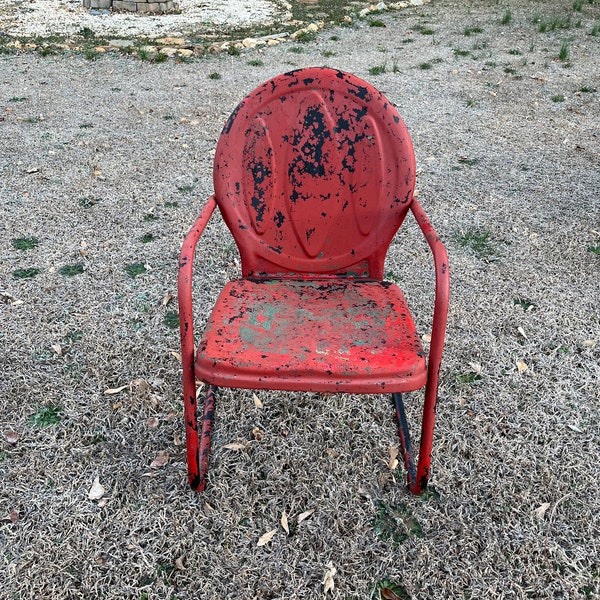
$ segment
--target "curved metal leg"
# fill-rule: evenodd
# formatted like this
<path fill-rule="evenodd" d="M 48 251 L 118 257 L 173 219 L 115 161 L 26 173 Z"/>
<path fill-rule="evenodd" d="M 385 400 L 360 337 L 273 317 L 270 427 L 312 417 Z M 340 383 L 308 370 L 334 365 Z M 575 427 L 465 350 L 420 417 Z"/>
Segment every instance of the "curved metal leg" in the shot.
<path fill-rule="evenodd" d="M 198 431 L 197 410 L 197 401 L 194 387 L 193 393 L 186 395 L 185 402 L 186 444 L 188 471 L 188 480 L 191 487 L 197 491 L 204 491 L 206 484 L 209 458 L 213 428 L 215 402 L 217 386 L 209 385 L 205 395 L 200 435 Z"/>
<path fill-rule="evenodd" d="M 407 474 L 407 484 L 411 491 L 416 478 L 416 469 L 413 457 L 411 443 L 410 434 L 401 393 L 393 393 L 392 398 L 395 408 L 399 435 L 404 463 Z"/>
<path fill-rule="evenodd" d="M 426 490 L 430 474 L 431 456 L 435 415 L 436 396 L 437 388 L 432 386 L 428 383 L 425 393 L 425 402 L 421 432 L 421 438 L 417 465 L 415 460 L 411 445 L 409 429 L 401 393 L 393 393 L 392 398 L 395 405 L 399 436 L 407 475 L 407 483 L 409 490 L 417 496 Z"/>

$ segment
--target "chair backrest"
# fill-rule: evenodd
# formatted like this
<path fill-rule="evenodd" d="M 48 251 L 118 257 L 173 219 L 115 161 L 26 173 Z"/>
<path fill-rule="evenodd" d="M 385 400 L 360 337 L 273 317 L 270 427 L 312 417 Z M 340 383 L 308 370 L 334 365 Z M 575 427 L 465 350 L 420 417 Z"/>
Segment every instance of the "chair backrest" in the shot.
<path fill-rule="evenodd" d="M 277 76 L 250 93 L 238 106 L 228 120 L 219 139 L 214 164 L 215 196 L 224 219 L 236 241 L 242 260 L 242 276 L 249 278 L 278 277 L 354 277 L 382 279 L 385 254 L 409 207 L 414 189 L 415 175 L 414 151 L 406 127 L 392 104 L 370 84 L 350 74 L 326 68 L 307 68 Z"/>

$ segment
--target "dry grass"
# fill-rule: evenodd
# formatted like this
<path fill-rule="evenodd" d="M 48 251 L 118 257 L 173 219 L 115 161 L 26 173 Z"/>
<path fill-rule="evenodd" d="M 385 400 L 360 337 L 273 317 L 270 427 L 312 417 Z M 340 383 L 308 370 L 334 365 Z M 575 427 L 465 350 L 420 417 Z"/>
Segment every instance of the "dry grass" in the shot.
<path fill-rule="evenodd" d="M 386 579 L 403 587 L 410 598 L 600 598 L 599 379 L 599 256 L 587 249 L 598 245 L 600 226 L 598 151 L 599 92 L 581 93 L 582 87 L 598 88 L 599 38 L 590 35 L 600 15 L 598 3 L 584 3 L 568 30 L 540 32 L 532 17 L 552 18 L 571 3 L 510 3 L 511 23 L 500 23 L 507 7 L 490 2 L 461 6 L 442 1 L 381 18 L 387 26 L 325 30 L 298 55 L 286 45 L 261 52 L 262 66 L 246 67 L 246 57 L 220 56 L 189 64 L 147 64 L 132 58 L 23 55 L 0 57 L 3 113 L 0 161 L 0 271 L 2 284 L 0 382 L 0 598 L 274 599 L 321 598 L 323 579 L 331 561 L 337 570 L 332 598 L 366 599 Z M 255 408 L 251 391 L 223 391 L 219 401 L 208 492 L 196 496 L 186 486 L 177 330 L 169 327 L 176 302 L 162 303 L 175 289 L 178 246 L 211 188 L 211 157 L 222 123 L 242 96 L 268 77 L 296 66 L 322 64 L 322 52 L 330 50 L 328 64 L 369 79 L 400 107 L 418 152 L 420 198 L 450 250 L 453 292 L 435 441 L 432 495 L 414 499 L 403 488 L 403 474 L 388 468 L 389 448 L 398 442 L 388 398 L 260 393 L 264 408 Z M 409 222 L 391 247 L 386 271 L 402 281 L 423 332 L 430 322 L 431 267 L 415 227 Z M 219 287 L 237 272 L 237 253 L 221 220 L 211 223 L 198 256 L 196 287 L 198 319 L 202 321 Z M 570 68 L 556 58 L 564 37 L 570 37 Z M 87 499 L 96 476 L 106 490 L 102 500 Z M 36 247 L 17 249 L 12 239 L 37 237 Z M 161 450 L 171 457 L 165 467 L 149 467 Z M 36 268 L 40 272 L 31 278 L 14 278 L 13 271 Z M 271 543 L 257 548 L 260 535 L 277 528 Z M 126 266 L 144 264 L 145 271 L 131 278 Z M 389 68 L 377 77 L 368 69 L 386 61 Z M 283 510 L 289 516 L 290 536 L 279 525 Z M 235 441 L 249 442 L 243 451 L 222 448 Z M 84 273 L 60 270 L 81 263 Z M 264 433 L 258 442 L 251 433 L 256 426 Z M 483 31 L 464 36 L 465 26 Z M 409 414 L 415 420 L 419 396 Z M 299 524 L 299 514 L 315 510 Z M 104 390 L 125 386 L 112 396 Z"/>

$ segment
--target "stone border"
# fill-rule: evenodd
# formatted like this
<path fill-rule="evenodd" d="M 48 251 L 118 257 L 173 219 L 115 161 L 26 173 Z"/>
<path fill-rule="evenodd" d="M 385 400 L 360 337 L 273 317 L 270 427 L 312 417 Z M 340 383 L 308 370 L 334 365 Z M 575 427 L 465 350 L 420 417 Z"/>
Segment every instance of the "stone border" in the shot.
<path fill-rule="evenodd" d="M 162 1 L 146 0 L 83 0 L 83 7 L 90 9 L 121 11 L 129 12 L 150 13 L 154 14 L 167 13 L 179 11 L 179 6 L 175 1 L 171 0 Z"/>

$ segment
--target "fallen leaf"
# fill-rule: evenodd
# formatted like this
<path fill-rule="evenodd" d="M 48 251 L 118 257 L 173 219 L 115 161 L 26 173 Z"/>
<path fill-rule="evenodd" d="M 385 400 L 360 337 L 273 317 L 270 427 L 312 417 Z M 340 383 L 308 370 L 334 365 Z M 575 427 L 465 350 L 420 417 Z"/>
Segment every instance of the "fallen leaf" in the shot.
<path fill-rule="evenodd" d="M 428 343 L 431 342 L 431 338 L 432 338 L 431 334 L 423 334 L 422 336 L 422 340 Z"/>
<path fill-rule="evenodd" d="M 146 380 L 142 378 L 138 378 L 131 381 L 131 386 L 140 388 L 141 391 L 147 391 L 151 389 L 150 385 Z"/>
<path fill-rule="evenodd" d="M 214 510 L 214 508 L 207 502 L 204 503 L 204 508 L 205 512 L 210 512 Z"/>
<path fill-rule="evenodd" d="M 528 370 L 528 366 L 524 361 L 518 360 L 517 359 L 516 363 L 519 373 L 523 373 Z"/>
<path fill-rule="evenodd" d="M 262 535 L 259 539 L 257 543 L 257 547 L 260 547 L 265 545 L 269 543 L 273 538 L 277 531 L 277 529 L 274 529 Z"/>
<path fill-rule="evenodd" d="M 106 506 L 108 502 L 109 501 L 105 498 L 103 498 L 98 501 L 98 507 L 102 508 Z"/>
<path fill-rule="evenodd" d="M 323 584 L 324 590 L 323 588 L 323 593 L 326 594 L 330 591 L 333 591 L 335 587 L 334 578 L 337 571 L 333 565 L 331 561 L 327 565 L 327 570 L 324 577 Z"/>
<path fill-rule="evenodd" d="M 59 356 L 63 355 L 62 354 L 62 349 L 60 345 L 61 344 L 51 344 L 51 349 Z"/>
<path fill-rule="evenodd" d="M 588 339 L 590 340 L 585 340 L 583 341 L 583 345 L 590 348 L 594 348 L 596 345 L 596 340 L 592 339 Z"/>
<path fill-rule="evenodd" d="M 93 176 L 95 176 L 96 177 L 101 175 L 102 173 L 102 171 L 96 166 L 94 166 L 93 171 Z"/>
<path fill-rule="evenodd" d="M 183 571 L 185 570 L 185 567 L 183 561 L 183 557 L 178 557 L 175 561 L 175 565 L 178 570 Z"/>
<path fill-rule="evenodd" d="M 386 587 L 385 587 L 381 589 L 381 596 L 386 600 L 402 600 L 401 597 L 394 593 L 390 588 Z"/>
<path fill-rule="evenodd" d="M 223 448 L 231 450 L 242 450 L 246 448 L 246 444 L 244 443 L 237 442 L 233 442 L 224 445 Z"/>
<path fill-rule="evenodd" d="M 388 465 L 390 470 L 392 470 L 396 469 L 398 465 L 398 461 L 397 459 L 399 452 L 399 450 L 397 446 L 390 446 L 389 451 L 390 459 Z"/>
<path fill-rule="evenodd" d="M 26 170 L 27 174 L 31 174 L 38 173 L 39 172 L 39 168 L 33 167 L 31 169 L 30 167 L 27 171 Z"/>
<path fill-rule="evenodd" d="M 148 419 L 147 418 L 146 424 L 148 427 L 152 427 L 153 428 L 158 427 L 159 423 L 159 419 L 156 417 L 152 417 Z"/>
<path fill-rule="evenodd" d="M 176 433 L 174 436 L 173 442 L 175 446 L 181 446 L 183 443 L 182 439 L 180 435 Z"/>
<path fill-rule="evenodd" d="M 254 404 L 256 408 L 263 408 L 264 405 L 262 401 L 260 400 L 256 394 L 253 394 L 253 398 Z"/>
<path fill-rule="evenodd" d="M 164 467 L 168 463 L 170 459 L 168 452 L 164 451 L 160 451 L 151 463 L 150 467 L 155 469 Z"/>
<path fill-rule="evenodd" d="M 164 296 L 162 300 L 162 306 L 166 306 L 170 303 L 174 296 L 172 294 L 168 294 Z"/>
<path fill-rule="evenodd" d="M 13 510 L 9 513 L 8 517 L 11 522 L 16 522 L 19 520 L 20 516 L 19 512 L 15 510 Z"/>
<path fill-rule="evenodd" d="M 98 500 L 103 497 L 106 491 L 104 487 L 100 484 L 98 475 L 94 480 L 93 484 L 88 493 L 88 498 L 91 500 Z"/>
<path fill-rule="evenodd" d="M 112 407 L 115 411 L 116 410 L 120 409 L 122 406 L 122 402 L 117 402 L 112 405 Z"/>
<path fill-rule="evenodd" d="M 529 340 L 529 339 L 524 330 L 523 327 L 519 326 L 517 329 L 520 334 L 527 340 Z"/>
<path fill-rule="evenodd" d="M 567 427 L 573 431 L 579 433 L 585 433 L 580 428 L 575 425 L 571 424 L 567 424 Z"/>
<path fill-rule="evenodd" d="M 312 515 L 315 511 L 315 509 L 310 509 L 298 515 L 297 520 L 298 524 L 305 520 Z"/>
<path fill-rule="evenodd" d="M 533 511 L 536 516 L 540 520 L 544 518 L 545 514 L 552 504 L 548 503 L 542 503 L 538 508 Z"/>
<path fill-rule="evenodd" d="M 124 385 L 117 388 L 110 388 L 105 390 L 104 393 L 106 395 L 113 395 L 121 392 L 129 387 L 129 385 Z"/>
<path fill-rule="evenodd" d="M 263 431 L 258 427 L 254 427 L 252 431 L 252 434 L 255 440 L 257 441 L 261 441 L 263 437 Z"/>
<path fill-rule="evenodd" d="M 289 528 L 287 516 L 285 511 L 284 511 L 281 516 L 281 524 L 287 535 L 289 535 Z"/>
<path fill-rule="evenodd" d="M 175 357 L 180 363 L 182 362 L 182 358 L 180 353 L 173 351 L 171 351 L 171 355 Z"/>
<path fill-rule="evenodd" d="M 10 444 L 16 444 L 19 438 L 19 433 L 13 430 L 9 430 L 4 433 L 6 441 Z"/>
<path fill-rule="evenodd" d="M 482 368 L 481 364 L 472 362 L 469 362 L 469 365 L 473 373 L 480 374 L 481 374 L 483 369 Z"/>

